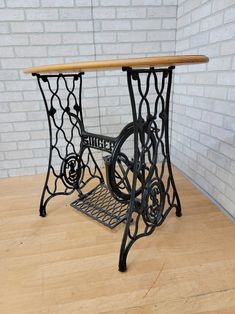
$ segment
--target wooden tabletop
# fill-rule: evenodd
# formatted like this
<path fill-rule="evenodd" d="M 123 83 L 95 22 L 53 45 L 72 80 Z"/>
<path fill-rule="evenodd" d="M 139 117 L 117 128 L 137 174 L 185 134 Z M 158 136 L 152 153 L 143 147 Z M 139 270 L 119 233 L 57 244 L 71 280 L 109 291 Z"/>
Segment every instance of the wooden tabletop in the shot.
<path fill-rule="evenodd" d="M 80 62 L 61 64 L 48 65 L 31 67 L 24 70 L 25 73 L 60 72 L 82 72 L 102 70 L 108 70 L 117 69 L 125 67 L 137 67 L 141 68 L 152 67 L 174 66 L 191 64 L 206 63 L 209 61 L 209 57 L 202 55 L 177 55 L 175 56 L 161 56 L 140 58 L 118 59 L 107 60 L 91 61 Z"/>

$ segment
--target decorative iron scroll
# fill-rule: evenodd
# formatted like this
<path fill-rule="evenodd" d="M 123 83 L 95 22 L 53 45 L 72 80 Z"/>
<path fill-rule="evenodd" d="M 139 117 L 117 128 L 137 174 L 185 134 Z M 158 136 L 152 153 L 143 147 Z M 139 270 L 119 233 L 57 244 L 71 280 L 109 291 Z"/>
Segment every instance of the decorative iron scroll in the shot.
<path fill-rule="evenodd" d="M 173 67 L 161 69 L 139 69 L 125 68 L 132 110 L 133 121 L 125 126 L 116 138 L 90 133 L 85 130 L 83 121 L 81 96 L 83 73 L 73 74 L 43 75 L 36 74 L 40 90 L 45 104 L 49 127 L 50 145 L 48 169 L 40 204 L 40 215 L 44 217 L 49 200 L 58 195 L 68 195 L 77 190 L 78 198 L 70 205 L 108 227 L 113 228 L 122 222 L 126 222 L 120 251 L 119 270 L 125 272 L 127 255 L 131 247 L 139 238 L 150 235 L 156 228 L 162 224 L 171 210 L 175 208 L 177 216 L 181 216 L 181 207 L 172 172 L 169 145 L 169 106 Z M 91 150 L 96 149 L 109 153 L 104 158 L 106 169 L 106 183 Z M 91 185 L 87 185 L 91 181 L 96 183 Z"/>
<path fill-rule="evenodd" d="M 76 74 L 40 75 L 35 73 L 45 105 L 48 119 L 50 140 L 50 146 L 48 168 L 46 179 L 41 198 L 40 207 L 40 216 L 46 216 L 46 205 L 50 199 L 58 195 L 68 195 L 77 190 L 79 195 L 83 195 L 82 190 L 90 180 L 97 179 L 99 183 L 103 183 L 103 177 L 99 168 L 89 147 L 84 146 L 80 140 L 85 131 L 83 122 L 81 96 L 82 84 L 82 76 L 84 73 Z"/>
<path fill-rule="evenodd" d="M 169 148 L 169 106 L 173 67 L 165 69 L 156 69 L 152 68 L 144 70 L 125 68 L 130 96 L 133 118 L 134 150 L 134 155 L 131 161 L 120 146 L 115 153 L 115 158 L 109 162 L 114 164 L 118 162 L 122 164 L 122 169 L 126 169 L 122 176 L 125 180 L 125 191 L 129 191 L 129 207 L 127 213 L 127 221 L 121 246 L 119 265 L 119 271 L 126 271 L 126 261 L 127 255 L 131 247 L 136 240 L 142 237 L 150 235 L 156 228 L 162 224 L 172 208 L 176 208 L 176 215 L 181 217 L 181 207 L 172 172 Z M 150 83 L 151 79 L 153 83 L 155 96 L 150 95 Z M 131 166 L 132 172 L 131 181 L 128 175 Z M 139 102 L 136 101 L 136 91 L 139 95 Z M 134 222 L 130 227 L 130 222 L 134 217 Z"/>

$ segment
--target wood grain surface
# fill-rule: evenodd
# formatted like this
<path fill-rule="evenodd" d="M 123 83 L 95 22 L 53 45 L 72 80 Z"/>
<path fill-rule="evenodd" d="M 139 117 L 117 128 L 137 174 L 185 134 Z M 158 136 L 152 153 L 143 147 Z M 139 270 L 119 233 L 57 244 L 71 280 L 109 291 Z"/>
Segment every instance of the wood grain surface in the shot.
<path fill-rule="evenodd" d="M 161 56 L 141 58 L 118 59 L 112 60 L 104 60 L 94 61 L 80 62 L 61 64 L 48 65 L 31 67 L 24 70 L 25 73 L 37 73 L 48 72 L 46 73 L 55 72 L 83 72 L 101 70 L 121 69 L 123 67 L 138 67 L 142 68 L 149 67 L 154 67 L 173 66 L 191 64 L 206 63 L 210 60 L 207 56 L 201 55 L 180 55 L 178 56 Z"/>
<path fill-rule="evenodd" d="M 112 231 L 71 208 L 68 204 L 77 196 L 57 197 L 48 205 L 48 215 L 45 219 L 38 216 L 39 199 L 44 179 L 42 175 L 4 179 L 0 179 L 0 227 L 0 314 L 42 314 L 55 313 L 59 314 L 126 313 L 130 314 L 157 313 L 161 314 L 210 313 L 235 313 L 235 223 L 221 211 L 178 172 L 174 169 L 176 182 L 183 206 L 183 217 L 177 218 L 172 212 L 161 227 L 149 237 L 138 241 L 130 252 L 128 260 L 128 270 L 125 274 L 118 272 L 117 267 L 120 244 L 123 232 L 123 225 Z"/>

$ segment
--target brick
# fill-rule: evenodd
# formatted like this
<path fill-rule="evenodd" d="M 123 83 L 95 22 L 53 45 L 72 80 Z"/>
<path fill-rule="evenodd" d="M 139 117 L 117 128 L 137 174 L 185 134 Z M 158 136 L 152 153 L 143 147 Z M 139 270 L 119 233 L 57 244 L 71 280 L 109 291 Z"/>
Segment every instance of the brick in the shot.
<path fill-rule="evenodd" d="M 113 8 L 95 8 L 94 7 L 93 12 L 94 19 L 111 19 L 115 18 L 115 9 Z"/>
<path fill-rule="evenodd" d="M 235 78 L 235 72 L 222 72 L 218 73 L 218 84 L 223 85 L 229 85 L 234 86 Z"/>
<path fill-rule="evenodd" d="M 17 147 L 18 145 L 18 149 L 22 150 L 27 149 L 42 148 L 46 147 L 46 142 L 43 140 L 24 141 L 24 139 L 22 139 L 23 141 L 18 142 Z M 23 132 L 19 132 L 19 134 L 21 133 Z"/>
<path fill-rule="evenodd" d="M 49 22 L 45 22 L 44 24 L 45 28 L 45 32 L 47 33 L 51 32 L 55 33 L 70 32 L 75 32 L 76 30 L 76 22 L 71 22 L 59 21 L 57 22 L 51 21 Z"/>
<path fill-rule="evenodd" d="M 95 33 L 95 43 L 111 43 L 116 41 L 116 34 L 112 32 L 98 32 L 100 33 Z"/>
<path fill-rule="evenodd" d="M 230 6 L 226 11 L 225 9 L 224 16 L 224 23 L 227 23 L 234 22 L 235 11 L 235 7 L 234 4 L 231 8 Z"/>
<path fill-rule="evenodd" d="M 223 14 L 222 12 L 218 13 L 219 14 L 209 16 L 201 21 L 200 25 L 200 29 L 201 31 L 205 31 L 211 29 L 212 29 L 223 24 Z"/>
<path fill-rule="evenodd" d="M 1 135 L 3 143 L 4 142 L 12 142 L 17 141 L 15 142 L 22 140 L 29 140 L 30 138 L 29 133 L 27 132 L 12 132 L 10 133 L 4 133 Z"/>
<path fill-rule="evenodd" d="M 191 22 L 191 14 L 189 13 L 190 14 L 186 14 L 182 16 L 178 16 L 177 23 L 177 31 L 185 26 L 189 25 Z"/>
<path fill-rule="evenodd" d="M 219 41 L 220 42 L 228 39 L 232 39 L 234 36 L 234 26 L 233 24 L 230 24 L 217 28 L 213 30 L 211 30 L 210 35 L 210 42 L 215 42 Z"/>
<path fill-rule="evenodd" d="M 224 126 L 225 128 L 230 130 L 235 131 L 235 117 L 232 117 L 224 116 Z"/>
<path fill-rule="evenodd" d="M 7 57 L 13 57 L 14 55 L 13 47 L 0 47 L 0 54 L 2 58 Z"/>
<path fill-rule="evenodd" d="M 148 43 L 149 42 L 145 43 L 141 43 L 135 44 L 134 42 L 133 47 L 133 49 L 132 47 L 134 53 L 156 53 L 156 51 L 160 51 L 160 43 L 158 42 Z"/>
<path fill-rule="evenodd" d="M 234 101 L 235 99 L 235 88 L 228 88 L 228 100 Z"/>
<path fill-rule="evenodd" d="M 204 18 L 210 15 L 211 13 L 211 2 L 208 2 L 204 5 L 199 6 L 197 9 L 196 9 L 192 11 L 192 20 L 193 22 Z"/>
<path fill-rule="evenodd" d="M 7 0 L 7 6 L 11 8 L 28 8 L 39 7 L 40 3 L 39 5 L 39 0 Z"/>
<path fill-rule="evenodd" d="M 35 20 L 33 21 L 43 20 L 47 21 L 48 20 L 54 20 L 58 19 L 58 10 L 56 9 L 28 9 L 30 10 L 26 10 L 26 19 L 29 20 Z"/>
<path fill-rule="evenodd" d="M 52 1 L 50 0 L 41 0 L 41 6 L 44 7 L 50 8 L 51 6 L 51 8 L 58 7 L 58 8 L 63 7 L 72 7 L 74 6 L 73 1 L 74 0 L 65 0 L 67 1 L 61 0 Z"/>
<path fill-rule="evenodd" d="M 68 44 L 85 44 L 92 43 L 93 41 L 93 34 L 91 33 L 75 33 L 77 34 L 72 33 L 70 34 L 64 34 L 62 35 L 63 41 L 63 43 Z"/>
<path fill-rule="evenodd" d="M 47 130 L 42 130 L 38 131 L 34 131 L 30 132 L 31 134 L 31 139 L 34 140 L 41 140 L 43 139 L 48 140 L 49 138 L 49 131 Z M 35 150 L 34 151 L 35 153 Z"/>
<path fill-rule="evenodd" d="M 8 123 L 0 123 L 0 132 L 9 132 L 13 131 L 13 127 L 12 124 Z"/>
<path fill-rule="evenodd" d="M 42 157 L 40 158 L 39 157 L 32 159 L 28 158 L 30 159 L 21 159 L 21 163 L 22 167 L 28 167 L 43 166 L 48 162 L 48 158 L 42 158 Z"/>
<path fill-rule="evenodd" d="M 200 33 L 196 35 L 195 35 L 190 38 L 190 47 L 195 47 L 204 45 L 208 44 L 209 40 L 209 34 L 207 33 Z"/>
<path fill-rule="evenodd" d="M 15 48 L 15 52 L 17 57 L 40 57 L 47 56 L 47 49 L 46 47 L 34 46 L 30 46 L 26 47 L 17 47 Z"/>
<path fill-rule="evenodd" d="M 204 91 L 204 95 L 207 97 L 211 97 L 215 99 L 217 98 L 218 99 L 225 99 L 227 94 L 227 89 L 223 87 L 218 86 L 214 87 L 206 86 Z"/>
<path fill-rule="evenodd" d="M 30 122 L 32 121 L 28 121 L 23 123 L 21 122 L 15 122 L 13 123 L 15 131 L 25 131 L 38 130 L 42 130 L 43 128 L 43 122 L 38 121 Z"/>
<path fill-rule="evenodd" d="M 16 169 L 9 169 L 8 172 L 10 177 L 20 176 L 29 175 L 34 175 L 35 173 L 35 172 L 34 168 L 27 168 L 29 167 L 21 168 L 23 167 Z"/>
<path fill-rule="evenodd" d="M 219 151 L 226 156 L 230 158 L 235 155 L 235 147 L 224 142 L 222 142 L 220 143 L 220 147 Z"/>
<path fill-rule="evenodd" d="M 1 22 L 2 21 L 13 21 L 24 20 L 24 11 L 22 10 L 14 9 L 16 10 L 6 9 L 0 9 Z"/>
<path fill-rule="evenodd" d="M 169 52 L 167 53 L 175 52 L 175 43 L 171 41 L 167 42 L 161 42 L 161 51 L 164 53 Z"/>
<path fill-rule="evenodd" d="M 208 150 L 208 152 L 207 157 L 213 162 L 221 167 L 226 168 L 226 166 L 230 163 L 230 159 L 219 152 L 217 152 L 213 150 Z"/>
<path fill-rule="evenodd" d="M 119 31 L 124 30 L 130 30 L 131 28 L 131 21 L 126 20 L 120 21 L 116 19 L 114 20 L 106 20 L 102 21 L 102 30 L 106 31 L 109 30 Z"/>
<path fill-rule="evenodd" d="M 8 82 L 6 90 L 11 91 L 20 91 L 35 90 L 36 88 L 36 81 L 18 81 L 17 83 L 13 81 L 9 82 Z"/>
<path fill-rule="evenodd" d="M 28 112 L 29 110 L 31 111 L 35 110 L 39 110 L 40 106 L 34 102 L 33 103 L 24 101 L 25 102 L 9 103 L 10 109 L 13 112 L 21 112 L 23 111 Z"/>
<path fill-rule="evenodd" d="M 33 157 L 33 155 L 32 150 L 21 150 L 17 151 L 10 151 L 5 153 L 6 158 L 11 160 L 18 159 L 18 160 L 22 158 L 29 158 Z"/>
<path fill-rule="evenodd" d="M 213 162 L 209 160 L 209 159 L 202 156 L 198 155 L 198 159 L 197 159 L 199 164 L 204 168 L 211 172 L 215 174 L 216 172 L 217 167 L 216 166 Z"/>
<path fill-rule="evenodd" d="M 176 18 L 166 18 L 162 20 L 162 28 L 165 29 L 174 29 L 175 31 L 176 27 Z"/>
<path fill-rule="evenodd" d="M 146 32 L 142 32 L 132 31 L 130 32 L 119 32 L 118 35 L 118 42 L 132 42 L 145 41 L 146 39 Z"/>
<path fill-rule="evenodd" d="M 199 31 L 199 24 L 200 26 L 199 22 L 197 23 L 192 23 L 188 26 L 184 27 L 183 32 L 184 37 L 186 37 L 194 35 L 198 33 Z"/>
<path fill-rule="evenodd" d="M 220 190 L 221 193 L 225 192 L 225 190 L 226 186 L 224 182 L 223 182 L 215 175 L 208 171 L 206 171 L 206 176 L 207 180 L 211 183 L 210 184 Z"/>
<path fill-rule="evenodd" d="M 219 144 L 220 144 L 218 140 L 219 139 L 216 139 L 212 137 L 205 134 L 200 134 L 200 143 L 204 145 L 213 149 L 214 150 L 218 150 L 219 148 Z"/>
<path fill-rule="evenodd" d="M 61 43 L 61 35 L 59 34 L 48 34 L 44 33 L 46 34 L 34 34 L 29 36 L 30 40 L 30 43 L 33 45 L 56 45 Z"/>
<path fill-rule="evenodd" d="M 0 24 L 0 34 L 2 34 L 9 33 L 9 23 L 3 22 L 1 23 Z"/>
<path fill-rule="evenodd" d="M 195 76 L 195 80 L 196 84 L 202 84 L 209 85 L 216 84 L 217 78 L 216 73 L 197 73 Z"/>
<path fill-rule="evenodd" d="M 212 71 L 229 70 L 231 67 L 231 57 L 218 57 L 216 58 L 210 58 L 210 62 L 208 64 L 208 71 Z"/>
<path fill-rule="evenodd" d="M 21 121 L 25 121 L 26 119 L 26 114 L 24 113 L 7 113 L 3 114 L 3 112 L 0 116 L 0 122 L 6 122 L 10 123 L 8 122 Z"/>
<path fill-rule="evenodd" d="M 163 0 L 163 5 L 176 5 L 177 7 L 178 3 L 178 0 Z"/>
<path fill-rule="evenodd" d="M 5 152 L 15 150 L 17 149 L 17 146 L 15 142 L 5 143 L 1 142 L 0 149 L 0 151 Z"/>
<path fill-rule="evenodd" d="M 151 18 L 157 18 L 172 17 L 176 17 L 176 6 L 169 6 L 165 7 L 161 6 L 163 7 L 152 8 L 148 8 L 147 11 L 147 16 Z"/>
<path fill-rule="evenodd" d="M 144 8 L 118 8 L 117 11 L 117 18 L 129 18 L 127 19 L 136 18 L 142 18 L 146 17 L 146 9 Z"/>
<path fill-rule="evenodd" d="M 93 31 L 93 25 L 92 21 L 77 21 L 77 28 L 79 32 L 84 32 L 82 31 L 86 32 L 89 31 Z M 96 22 L 95 20 L 95 26 L 96 24 L 97 20 Z"/>
<path fill-rule="evenodd" d="M 6 35 L 1 35 L 1 45 L 4 46 L 10 46 L 27 45 L 28 43 L 28 37 L 26 35 L 18 34 L 10 34 Z"/>
<path fill-rule="evenodd" d="M 22 33 L 43 32 L 43 25 L 39 22 L 12 22 L 11 25 L 11 29 L 13 33 Z"/>
<path fill-rule="evenodd" d="M 82 55 L 89 56 L 87 55 L 91 56 L 89 55 L 94 55 L 94 45 L 92 44 L 90 45 L 81 45 L 79 48 L 79 54 Z"/>
<path fill-rule="evenodd" d="M 19 160 L 6 160 L 8 161 L 4 161 L 0 162 L 2 163 L 3 170 L 4 169 L 19 168 L 20 167 L 20 163 Z"/>
<path fill-rule="evenodd" d="M 225 8 L 229 8 L 230 6 L 234 5 L 234 0 L 227 0 L 225 1 L 213 1 L 212 8 L 212 12 L 214 12 L 225 9 Z"/>
<path fill-rule="evenodd" d="M 187 108 L 186 106 L 186 110 L 185 114 L 188 116 L 193 118 L 194 119 L 198 119 L 198 121 L 201 117 L 201 111 L 200 109 L 192 108 L 193 107 Z"/>
<path fill-rule="evenodd" d="M 0 178 L 3 178 L 8 177 L 8 171 L 6 170 L 2 170 L 2 168 L 1 170 L 2 166 L 0 166 Z"/>
<path fill-rule="evenodd" d="M 5 58 L 7 59 L 2 59 L 2 68 L 5 69 L 20 69 L 32 66 L 32 60 L 28 59 L 17 58 L 11 59 L 13 58 Z"/>
<path fill-rule="evenodd" d="M 101 7 L 106 6 L 118 6 L 116 7 L 125 6 L 129 6 L 130 4 L 130 0 L 118 0 L 118 4 L 116 0 L 100 0 L 100 5 Z"/>
<path fill-rule="evenodd" d="M 220 126 L 224 125 L 223 124 L 223 115 L 217 113 L 204 111 L 203 113 L 202 111 L 202 121 L 215 125 Z"/>
<path fill-rule="evenodd" d="M 122 43 L 120 44 L 105 44 L 102 46 L 104 54 L 126 54 L 130 53 L 131 55 L 131 46 L 130 44 Z"/>
<path fill-rule="evenodd" d="M 145 19 L 141 20 L 132 20 L 133 30 L 146 30 L 161 29 L 161 21 L 159 18 L 158 20 L 152 19 Z"/>
<path fill-rule="evenodd" d="M 90 8 L 73 8 L 69 9 L 60 9 L 60 17 L 63 21 L 65 19 L 72 20 L 82 20 L 91 19 L 91 12 Z"/>
<path fill-rule="evenodd" d="M 234 104 L 228 101 L 218 100 L 214 100 L 213 110 L 216 112 L 221 112 L 219 113 L 225 114 L 231 116 L 235 116 L 235 109 Z"/>
<path fill-rule="evenodd" d="M 201 0 L 192 0 L 188 1 L 185 1 L 185 3 L 183 3 L 182 10 L 183 8 L 183 13 L 186 14 L 187 12 L 191 12 L 194 9 L 200 6 L 201 4 Z"/>
<path fill-rule="evenodd" d="M 175 37 L 175 31 L 173 30 L 169 31 L 159 30 L 155 30 L 157 31 L 152 31 L 148 32 L 147 37 L 148 41 L 153 41 L 157 40 L 159 41 L 170 40 L 174 41 Z"/>
<path fill-rule="evenodd" d="M 0 103 L 3 102 L 3 103 L 9 101 L 7 102 L 12 101 L 19 101 L 23 99 L 22 94 L 19 92 L 10 92 L 12 93 L 6 92 L 1 92 Z"/>
<path fill-rule="evenodd" d="M 226 42 L 222 42 L 221 45 L 221 54 L 224 55 L 230 55 L 230 54 L 234 55 L 235 53 L 235 40 L 230 40 Z"/>
<path fill-rule="evenodd" d="M 77 46 L 65 45 L 67 46 L 60 46 L 52 47 L 48 47 L 48 52 L 49 56 L 76 56 L 78 55 Z"/>
<path fill-rule="evenodd" d="M 215 126 L 211 126 L 211 135 L 217 138 L 221 141 L 223 141 L 227 143 L 233 144 L 234 134 L 234 133 L 230 131 L 223 128 L 220 128 Z"/>

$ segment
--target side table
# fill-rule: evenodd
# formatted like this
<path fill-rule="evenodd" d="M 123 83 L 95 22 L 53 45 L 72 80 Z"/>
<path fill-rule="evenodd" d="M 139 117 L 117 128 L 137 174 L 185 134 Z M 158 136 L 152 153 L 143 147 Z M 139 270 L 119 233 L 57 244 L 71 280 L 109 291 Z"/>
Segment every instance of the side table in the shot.
<path fill-rule="evenodd" d="M 152 234 L 155 229 L 162 224 L 171 210 L 175 208 L 176 216 L 181 217 L 181 206 L 173 176 L 170 157 L 169 140 L 169 108 L 172 79 L 172 74 L 175 66 L 190 64 L 205 63 L 210 60 L 204 55 L 184 55 L 180 56 L 170 56 L 97 61 L 40 66 L 25 69 L 25 73 L 31 73 L 36 77 L 45 105 L 49 125 L 50 145 L 48 168 L 39 208 L 40 216 L 45 217 L 47 204 L 55 196 L 72 194 L 75 190 L 78 194 L 78 198 L 70 205 L 111 229 L 124 222 L 125 224 L 121 245 L 119 263 L 119 270 L 123 272 L 126 268 L 127 255 L 134 242 L 140 238 Z M 121 69 L 126 72 L 133 121 L 125 126 L 116 138 L 86 131 L 83 118 L 82 93 L 82 77 L 86 71 Z M 104 158 L 106 173 L 106 181 L 93 154 L 94 149 L 108 153 Z M 59 160 L 60 166 L 56 168 L 55 163 Z M 149 92 L 152 87 L 155 94 Z"/>

